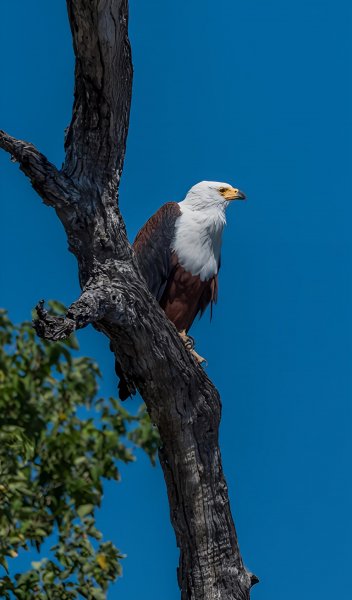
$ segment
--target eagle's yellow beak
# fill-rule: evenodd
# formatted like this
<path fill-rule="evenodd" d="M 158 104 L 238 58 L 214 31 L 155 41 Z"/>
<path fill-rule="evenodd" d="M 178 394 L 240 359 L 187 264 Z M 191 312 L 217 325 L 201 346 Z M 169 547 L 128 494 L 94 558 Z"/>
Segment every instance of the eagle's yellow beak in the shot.
<path fill-rule="evenodd" d="M 228 188 L 227 190 L 222 193 L 223 197 L 228 201 L 237 200 L 242 200 L 246 199 L 246 197 L 244 193 L 240 190 L 236 188 Z"/>

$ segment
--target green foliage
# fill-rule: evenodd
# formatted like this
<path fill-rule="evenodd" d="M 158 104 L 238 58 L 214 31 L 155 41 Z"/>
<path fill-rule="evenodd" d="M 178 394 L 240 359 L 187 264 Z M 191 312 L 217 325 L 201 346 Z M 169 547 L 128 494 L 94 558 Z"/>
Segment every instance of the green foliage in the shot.
<path fill-rule="evenodd" d="M 101 533 L 95 527 L 94 510 L 101 505 L 104 479 L 119 480 L 118 461 L 126 463 L 134 460 L 133 444 L 142 447 L 154 462 L 158 443 L 158 436 L 143 407 L 137 417 L 132 416 L 113 397 L 108 400 L 97 398 L 98 366 L 88 358 L 75 356 L 73 351 L 79 349 L 75 336 L 64 342 L 50 343 L 36 339 L 31 323 L 26 322 L 17 327 L 12 324 L 5 311 L 0 310 L 0 564 L 4 570 L 0 581 L 0 597 L 6 598 L 31 599 L 38 598 L 67 600 L 81 597 L 90 599 L 103 600 L 109 583 L 118 577 L 121 568 L 119 562 L 122 556 L 112 543 L 103 541 Z M 12 575 L 18 553 L 33 546 L 39 551 L 43 542 L 53 534 L 56 544 L 51 548 L 50 557 L 32 563 L 32 569 L 24 573 Z M 61 310 L 61 305 L 52 302 L 52 309 Z"/>

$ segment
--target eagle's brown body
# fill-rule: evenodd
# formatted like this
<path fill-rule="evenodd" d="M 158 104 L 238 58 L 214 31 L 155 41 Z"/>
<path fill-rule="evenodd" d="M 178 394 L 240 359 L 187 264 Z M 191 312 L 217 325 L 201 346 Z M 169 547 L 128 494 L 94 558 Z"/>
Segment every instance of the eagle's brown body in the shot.
<path fill-rule="evenodd" d="M 172 250 L 172 241 L 174 237 L 176 220 L 182 215 L 179 205 L 175 202 L 170 202 L 161 207 L 146 223 L 137 235 L 133 245 L 141 272 L 147 283 L 150 291 L 156 298 L 170 320 L 178 330 L 188 332 L 197 314 L 202 314 L 210 303 L 216 302 L 217 298 L 218 282 L 217 274 L 203 282 L 198 275 L 193 275 L 181 266 L 176 252 Z"/>

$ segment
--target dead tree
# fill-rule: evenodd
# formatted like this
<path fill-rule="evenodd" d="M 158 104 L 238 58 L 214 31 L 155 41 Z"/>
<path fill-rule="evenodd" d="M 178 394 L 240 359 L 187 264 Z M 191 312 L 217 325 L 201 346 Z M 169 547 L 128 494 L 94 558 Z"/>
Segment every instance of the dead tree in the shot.
<path fill-rule="evenodd" d="M 66 0 L 76 60 L 73 116 L 65 138 L 65 161 L 60 171 L 31 144 L 14 138 L 0 131 L 0 145 L 17 162 L 45 203 L 54 208 L 65 229 L 70 251 L 77 257 L 82 294 L 62 317 L 51 316 L 39 305 L 36 326 L 38 334 L 49 340 L 63 339 L 73 331 L 92 324 L 109 338 L 111 347 L 125 376 L 138 389 L 160 434 L 162 445 L 159 455 L 167 486 L 171 518 L 180 552 L 178 578 L 182 600 L 247 600 L 257 578 L 244 567 L 230 510 L 227 488 L 222 469 L 218 438 L 221 409 L 219 394 L 203 370 L 186 350 L 175 329 L 148 291 L 138 269 L 118 206 L 118 189 L 124 160 L 131 99 L 132 75 L 131 51 L 128 36 L 128 0 Z"/>

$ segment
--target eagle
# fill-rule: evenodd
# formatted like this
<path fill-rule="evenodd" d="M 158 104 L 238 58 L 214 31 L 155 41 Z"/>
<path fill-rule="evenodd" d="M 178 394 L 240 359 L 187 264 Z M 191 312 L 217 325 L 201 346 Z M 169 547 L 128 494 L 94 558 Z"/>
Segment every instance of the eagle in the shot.
<path fill-rule="evenodd" d="M 244 200 L 247 196 L 240 190 L 227 183 L 208 181 L 202 181 L 191 188 L 181 202 L 167 202 L 145 223 L 136 236 L 133 247 L 141 273 L 147 284 L 150 293 L 154 296 L 169 319 L 176 327 L 184 343 L 199 363 L 206 362 L 194 349 L 194 340 L 187 334 L 197 315 L 201 316 L 209 305 L 211 310 L 218 297 L 218 275 L 221 263 L 221 255 L 222 235 L 226 220 L 225 212 L 230 203 L 235 200 Z M 119 390 L 121 399 L 127 398 L 131 393 L 131 384 L 121 378 L 121 371 L 116 364 L 120 381 Z"/>
<path fill-rule="evenodd" d="M 204 181 L 193 186 L 181 202 L 169 202 L 162 206 L 146 223 L 137 234 L 133 246 L 141 272 L 151 293 L 157 300 L 168 318 L 176 327 L 185 343 L 189 346 L 191 342 L 188 333 L 197 314 L 201 316 L 210 303 L 211 310 L 218 297 L 218 277 L 221 261 L 222 234 L 226 221 L 225 211 L 231 201 L 246 199 L 243 192 L 227 183 Z M 203 362 L 202 357 L 192 352 L 199 362 Z"/>

